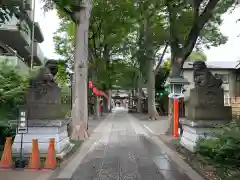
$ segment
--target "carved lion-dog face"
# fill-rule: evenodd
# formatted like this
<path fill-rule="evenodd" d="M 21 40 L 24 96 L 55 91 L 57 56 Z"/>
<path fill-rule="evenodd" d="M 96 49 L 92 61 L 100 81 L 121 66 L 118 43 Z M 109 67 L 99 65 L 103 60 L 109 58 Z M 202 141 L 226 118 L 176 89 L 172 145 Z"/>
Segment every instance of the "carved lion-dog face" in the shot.
<path fill-rule="evenodd" d="M 58 70 L 58 64 L 56 60 L 48 60 L 45 65 L 45 67 L 49 68 L 50 71 L 53 76 L 55 76 L 57 74 Z"/>

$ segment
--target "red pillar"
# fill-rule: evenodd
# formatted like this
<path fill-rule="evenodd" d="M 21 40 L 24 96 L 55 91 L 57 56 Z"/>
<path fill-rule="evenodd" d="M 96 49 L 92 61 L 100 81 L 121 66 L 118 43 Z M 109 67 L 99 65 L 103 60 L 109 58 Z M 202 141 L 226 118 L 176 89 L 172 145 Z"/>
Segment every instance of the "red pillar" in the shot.
<path fill-rule="evenodd" d="M 178 133 L 179 119 L 179 104 L 178 99 L 174 99 L 174 122 L 173 127 L 174 131 L 173 129 L 174 133 L 173 131 L 173 136 L 177 138 L 179 136 Z"/>

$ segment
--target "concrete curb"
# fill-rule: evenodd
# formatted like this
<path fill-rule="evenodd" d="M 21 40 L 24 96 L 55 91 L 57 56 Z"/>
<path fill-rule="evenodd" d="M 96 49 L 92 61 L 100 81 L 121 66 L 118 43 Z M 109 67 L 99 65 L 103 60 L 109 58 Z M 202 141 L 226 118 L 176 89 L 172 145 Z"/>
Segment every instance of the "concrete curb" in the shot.
<path fill-rule="evenodd" d="M 50 178 L 53 180 L 71 180 L 71 178 L 73 174 L 77 168 L 80 163 L 81 165 L 81 163 L 84 158 L 88 153 L 91 149 L 91 148 L 97 140 L 101 137 L 100 132 L 101 134 L 101 129 L 103 129 L 103 127 L 106 127 L 106 123 L 108 123 L 109 118 L 111 118 L 112 117 L 114 113 L 110 113 L 93 131 L 91 137 L 90 135 L 89 139 L 84 142 L 83 143 L 75 155 L 74 155 L 68 160 L 69 162 L 61 169 L 59 174 L 54 177 Z"/>
<path fill-rule="evenodd" d="M 180 154 L 174 151 L 165 144 L 160 138 L 153 134 L 146 128 L 138 122 L 136 118 L 132 116 L 133 117 L 132 121 L 134 125 L 133 127 L 135 126 L 139 126 L 135 129 L 139 129 L 136 132 L 143 135 L 154 143 L 160 149 L 167 154 L 171 159 L 171 160 L 177 164 L 179 168 L 179 170 L 186 174 L 190 179 L 195 180 L 206 180 L 201 176 L 191 167 L 182 159 L 180 158 Z M 144 131 L 148 134 L 146 134 L 141 131 Z M 141 133 L 138 132 L 140 131 Z"/>

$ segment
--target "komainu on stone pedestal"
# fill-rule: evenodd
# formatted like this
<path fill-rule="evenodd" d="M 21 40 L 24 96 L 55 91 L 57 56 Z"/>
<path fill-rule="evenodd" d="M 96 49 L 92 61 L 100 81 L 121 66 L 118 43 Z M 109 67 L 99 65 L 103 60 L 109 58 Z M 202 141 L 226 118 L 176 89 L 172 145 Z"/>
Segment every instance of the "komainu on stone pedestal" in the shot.
<path fill-rule="evenodd" d="M 26 100 L 26 105 L 28 112 L 28 119 L 31 120 L 51 120 L 55 119 L 62 118 L 65 116 L 66 112 L 66 106 L 64 106 L 61 102 L 61 90 L 54 78 L 58 71 L 58 69 L 57 62 L 53 60 L 49 60 L 45 65 L 43 68 L 41 68 L 36 76 L 30 79 L 29 83 L 29 87 L 27 91 Z"/>
<path fill-rule="evenodd" d="M 61 157 L 65 155 L 70 150 L 72 146 L 69 139 L 68 134 L 68 125 L 70 120 L 65 117 L 67 112 L 69 109 L 68 105 L 61 104 L 61 90 L 54 78 L 58 71 L 58 66 L 57 62 L 53 60 L 48 60 L 44 67 L 40 69 L 37 75 L 29 80 L 29 87 L 26 94 L 26 104 L 28 124 L 28 133 L 24 135 L 23 141 L 24 153 L 27 154 L 31 153 L 32 143 L 32 139 L 38 139 L 39 145 L 39 149 L 41 154 L 45 154 L 48 150 L 49 138 L 55 138 L 55 144 L 57 156 Z M 20 151 L 21 139 L 21 135 L 17 134 L 14 140 L 12 148 L 14 154 L 18 155 Z"/>
<path fill-rule="evenodd" d="M 196 87 L 190 90 L 190 95 L 188 104 L 187 115 L 186 119 L 180 122 L 183 124 L 183 134 L 181 140 L 181 144 L 188 149 L 194 151 L 197 142 L 199 138 L 204 136 L 204 134 L 208 132 L 215 131 L 214 127 L 217 125 L 229 122 L 232 118 L 232 112 L 231 107 L 224 106 L 224 91 L 222 87 L 222 80 L 214 76 L 209 70 L 206 65 L 204 61 L 196 61 L 193 65 L 193 75 L 195 86 Z"/>

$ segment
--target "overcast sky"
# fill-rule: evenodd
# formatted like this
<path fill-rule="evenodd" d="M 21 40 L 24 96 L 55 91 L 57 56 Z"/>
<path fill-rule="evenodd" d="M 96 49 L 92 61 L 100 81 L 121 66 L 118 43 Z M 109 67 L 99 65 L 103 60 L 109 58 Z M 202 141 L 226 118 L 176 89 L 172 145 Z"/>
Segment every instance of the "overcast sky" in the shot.
<path fill-rule="evenodd" d="M 229 37 L 229 39 L 227 43 L 218 47 L 212 48 L 210 50 L 206 50 L 205 52 L 209 61 L 235 61 L 240 60 L 240 37 L 237 36 L 240 34 L 240 22 L 236 24 L 236 21 L 240 16 L 238 12 L 240 11 L 240 7 L 234 11 L 234 12 L 230 14 L 226 14 L 223 16 L 224 22 L 221 27 L 221 29 L 222 33 Z M 40 45 L 44 54 L 47 58 L 57 58 L 57 56 L 54 51 L 53 34 L 56 30 L 58 28 L 59 20 L 56 14 L 56 11 L 52 11 L 45 14 L 41 8 L 40 0 L 36 0 L 36 14 L 35 19 L 40 25 L 42 29 L 45 38 L 44 42 Z"/>

